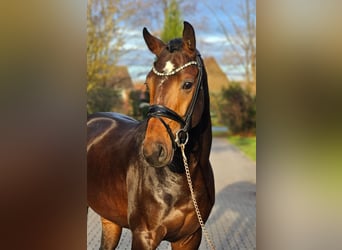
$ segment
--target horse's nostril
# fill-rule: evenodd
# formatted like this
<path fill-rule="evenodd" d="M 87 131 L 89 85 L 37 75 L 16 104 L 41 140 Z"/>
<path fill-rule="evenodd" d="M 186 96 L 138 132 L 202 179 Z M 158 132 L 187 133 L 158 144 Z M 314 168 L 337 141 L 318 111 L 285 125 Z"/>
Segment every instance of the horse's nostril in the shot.
<path fill-rule="evenodd" d="M 167 155 L 167 152 L 165 146 L 161 144 L 158 145 L 159 149 L 159 162 L 163 162 L 165 159 Z"/>
<path fill-rule="evenodd" d="M 143 148 L 143 154 L 147 162 L 152 165 L 156 167 L 160 167 L 165 165 L 168 157 L 167 149 L 165 145 L 161 143 L 151 143 L 153 144 L 145 145 Z"/>

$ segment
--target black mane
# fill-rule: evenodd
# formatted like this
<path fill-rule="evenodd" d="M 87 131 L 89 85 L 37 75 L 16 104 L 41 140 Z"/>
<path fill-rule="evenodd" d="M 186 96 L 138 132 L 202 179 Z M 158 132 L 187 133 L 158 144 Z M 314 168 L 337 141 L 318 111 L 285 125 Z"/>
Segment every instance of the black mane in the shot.
<path fill-rule="evenodd" d="M 170 40 L 167 45 L 167 47 L 166 47 L 169 52 L 172 53 L 175 51 L 180 51 L 182 48 L 182 39 L 180 38 L 175 38 L 177 39 Z"/>

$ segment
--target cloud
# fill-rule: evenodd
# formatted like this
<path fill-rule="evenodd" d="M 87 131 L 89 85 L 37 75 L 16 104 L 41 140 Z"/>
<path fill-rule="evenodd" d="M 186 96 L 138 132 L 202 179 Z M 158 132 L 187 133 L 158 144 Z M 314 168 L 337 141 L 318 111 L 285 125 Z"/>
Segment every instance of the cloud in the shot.
<path fill-rule="evenodd" d="M 222 34 L 212 34 L 208 33 L 202 36 L 198 36 L 198 40 L 202 41 L 206 43 L 225 43 L 223 44 L 227 43 L 227 38 Z"/>

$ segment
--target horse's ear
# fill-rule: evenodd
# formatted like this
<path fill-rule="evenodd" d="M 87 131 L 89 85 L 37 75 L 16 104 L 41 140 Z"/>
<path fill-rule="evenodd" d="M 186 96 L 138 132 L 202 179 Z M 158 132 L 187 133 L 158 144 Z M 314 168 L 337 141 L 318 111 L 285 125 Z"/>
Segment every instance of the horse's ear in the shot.
<path fill-rule="evenodd" d="M 146 44 L 151 52 L 157 56 L 159 56 L 159 55 L 164 47 L 166 46 L 164 42 L 150 34 L 146 28 L 144 28 L 143 31 L 143 36 Z"/>
<path fill-rule="evenodd" d="M 183 49 L 184 49 L 192 55 L 194 55 L 196 52 L 196 45 L 195 32 L 191 24 L 185 21 L 184 20 L 183 38 Z"/>

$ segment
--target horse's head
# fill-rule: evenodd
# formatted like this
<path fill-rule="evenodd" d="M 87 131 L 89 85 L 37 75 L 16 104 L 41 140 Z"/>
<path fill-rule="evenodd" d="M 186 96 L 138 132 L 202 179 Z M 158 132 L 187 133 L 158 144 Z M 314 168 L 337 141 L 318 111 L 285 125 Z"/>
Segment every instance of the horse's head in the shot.
<path fill-rule="evenodd" d="M 188 135 L 188 131 L 199 123 L 204 105 L 204 101 L 202 87 L 202 74 L 203 68 L 202 61 L 199 54 L 196 49 L 196 43 L 194 29 L 189 23 L 184 22 L 183 38 L 171 40 L 168 44 L 153 36 L 144 28 L 143 33 L 144 39 L 150 51 L 157 56 L 152 69 L 147 76 L 146 83 L 150 93 L 150 109 L 148 115 L 148 123 L 142 148 L 143 155 L 148 163 L 154 167 L 161 167 L 165 166 L 171 162 L 175 148 L 181 143 L 186 143 Z"/>

